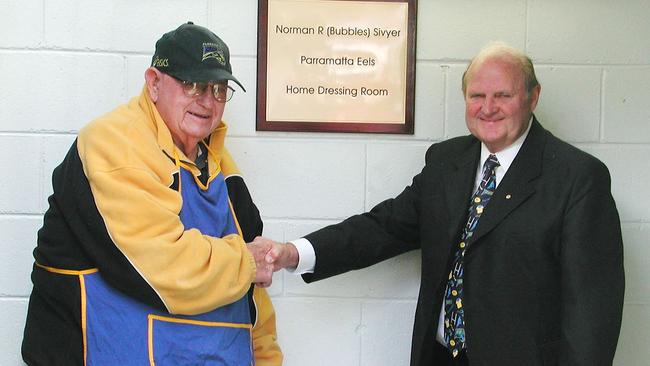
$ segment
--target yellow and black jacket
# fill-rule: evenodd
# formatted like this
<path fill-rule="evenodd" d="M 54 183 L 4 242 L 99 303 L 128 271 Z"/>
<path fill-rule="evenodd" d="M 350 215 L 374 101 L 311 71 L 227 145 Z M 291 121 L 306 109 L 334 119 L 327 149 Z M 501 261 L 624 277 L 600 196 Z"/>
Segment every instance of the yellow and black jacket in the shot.
<path fill-rule="evenodd" d="M 140 96 L 84 127 L 63 161 L 53 172 L 53 193 L 38 237 L 32 280 L 34 285 L 30 301 L 22 349 L 23 358 L 30 365 L 254 365 L 261 366 L 282 365 L 282 355 L 276 342 L 275 315 L 266 290 L 251 287 L 256 264 L 244 245 L 262 232 L 262 222 L 239 171 L 224 146 L 226 127 L 223 123 L 200 146 L 202 159 L 193 163 L 174 145 L 170 133 L 144 88 Z"/>

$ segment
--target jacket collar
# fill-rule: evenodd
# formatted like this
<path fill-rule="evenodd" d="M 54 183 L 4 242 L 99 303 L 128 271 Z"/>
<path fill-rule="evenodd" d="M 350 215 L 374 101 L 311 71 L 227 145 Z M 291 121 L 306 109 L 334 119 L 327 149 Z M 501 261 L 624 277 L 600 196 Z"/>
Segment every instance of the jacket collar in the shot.
<path fill-rule="evenodd" d="M 531 183 L 539 178 L 542 173 L 542 162 L 547 135 L 546 131 L 539 123 L 535 117 L 529 134 L 508 171 L 497 188 L 473 236 L 473 240 L 478 243 L 481 237 L 488 233 L 496 226 L 511 212 L 535 193 L 535 185 Z"/>

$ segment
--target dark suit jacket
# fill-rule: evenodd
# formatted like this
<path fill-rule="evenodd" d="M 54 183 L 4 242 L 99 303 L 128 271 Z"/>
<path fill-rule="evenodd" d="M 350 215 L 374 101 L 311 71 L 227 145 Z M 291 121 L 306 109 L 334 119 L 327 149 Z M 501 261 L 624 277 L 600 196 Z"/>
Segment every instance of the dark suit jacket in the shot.
<path fill-rule="evenodd" d="M 623 251 L 618 213 L 610 191 L 610 175 L 605 165 L 595 158 L 556 138 L 534 120 L 528 136 L 485 210 L 466 253 L 465 284 L 466 344 L 471 365 L 611 365 L 619 336 L 624 292 Z M 402 193 L 379 204 L 367 213 L 355 216 L 305 236 L 314 246 L 316 257 L 315 273 L 303 276 L 309 282 L 368 266 L 413 249 L 421 249 L 421 283 L 412 340 L 411 366 L 445 365 L 435 338 L 450 262 L 466 218 L 480 155 L 480 142 L 471 135 L 433 144 L 426 153 L 426 165 Z"/>

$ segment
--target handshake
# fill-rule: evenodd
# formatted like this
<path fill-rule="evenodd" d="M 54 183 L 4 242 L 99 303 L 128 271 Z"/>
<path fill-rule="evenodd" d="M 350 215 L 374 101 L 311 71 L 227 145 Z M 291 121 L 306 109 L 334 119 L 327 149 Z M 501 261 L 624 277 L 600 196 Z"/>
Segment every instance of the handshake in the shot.
<path fill-rule="evenodd" d="M 255 260 L 256 268 L 255 284 L 261 287 L 269 287 L 272 282 L 272 277 L 273 273 L 284 268 L 297 268 L 299 257 L 296 247 L 290 243 L 279 243 L 263 237 L 256 237 L 251 243 L 247 243 L 247 248 Z"/>

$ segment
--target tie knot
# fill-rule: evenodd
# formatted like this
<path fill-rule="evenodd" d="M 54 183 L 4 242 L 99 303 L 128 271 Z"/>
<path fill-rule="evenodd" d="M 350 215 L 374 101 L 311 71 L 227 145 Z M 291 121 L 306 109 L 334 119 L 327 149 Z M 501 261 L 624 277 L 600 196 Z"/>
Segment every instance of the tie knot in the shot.
<path fill-rule="evenodd" d="M 492 171 L 493 170 L 497 167 L 501 165 L 500 164 L 495 154 L 490 154 L 488 158 L 484 164 L 484 169 L 488 171 Z"/>

